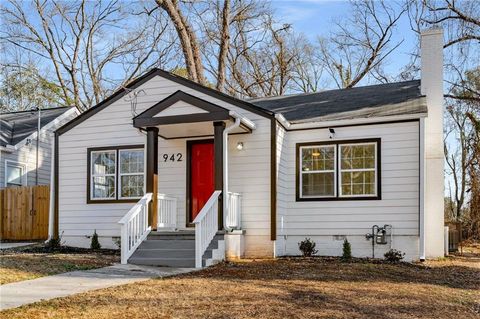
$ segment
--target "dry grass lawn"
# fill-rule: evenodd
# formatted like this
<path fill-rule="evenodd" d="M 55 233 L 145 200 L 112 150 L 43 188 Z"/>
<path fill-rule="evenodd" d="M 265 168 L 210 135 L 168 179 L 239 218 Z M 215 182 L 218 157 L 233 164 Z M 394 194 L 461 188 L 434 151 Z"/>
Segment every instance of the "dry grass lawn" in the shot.
<path fill-rule="evenodd" d="M 68 254 L 32 253 L 13 251 L 9 252 L 3 252 L 0 256 L 0 285 L 15 282 L 71 271 L 78 270 L 84 270 L 102 267 L 110 265 L 118 261 L 119 257 L 114 255 L 105 255 L 98 253 Z"/>
<path fill-rule="evenodd" d="M 149 280 L 145 282 L 100 290 L 31 305 L 1 313 L 2 318 L 172 318 L 379 318 L 453 318 L 457 319 L 480 318 L 480 258 L 446 258 L 423 265 L 400 264 L 396 265 L 365 262 L 343 263 L 331 258 L 297 259 L 282 259 L 221 264 L 202 271 L 170 278 Z"/>

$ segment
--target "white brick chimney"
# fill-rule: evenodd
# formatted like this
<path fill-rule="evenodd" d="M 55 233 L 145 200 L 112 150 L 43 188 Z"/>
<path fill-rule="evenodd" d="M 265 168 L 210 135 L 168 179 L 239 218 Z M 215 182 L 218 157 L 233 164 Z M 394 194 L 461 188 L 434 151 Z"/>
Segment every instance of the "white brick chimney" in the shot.
<path fill-rule="evenodd" d="M 423 141 L 421 147 L 423 166 L 420 186 L 424 189 L 420 199 L 420 252 L 421 258 L 440 257 L 444 255 L 444 162 L 443 135 L 443 30 L 436 28 L 422 32 L 421 37 L 421 93 L 426 96 L 428 112 L 428 117 L 421 120 L 421 136 L 423 133 Z M 422 203 L 424 215 L 422 217 Z"/>

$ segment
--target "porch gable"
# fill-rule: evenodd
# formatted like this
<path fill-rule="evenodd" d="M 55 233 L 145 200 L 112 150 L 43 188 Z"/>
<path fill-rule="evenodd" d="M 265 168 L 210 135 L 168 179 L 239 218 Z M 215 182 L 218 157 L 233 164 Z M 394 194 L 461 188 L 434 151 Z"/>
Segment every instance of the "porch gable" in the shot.
<path fill-rule="evenodd" d="M 221 121 L 231 119 L 229 110 L 207 101 L 179 90 L 154 105 L 135 117 L 133 120 L 135 127 L 139 128 L 147 126 L 153 126 L 169 124 L 187 123 L 213 121 Z"/>

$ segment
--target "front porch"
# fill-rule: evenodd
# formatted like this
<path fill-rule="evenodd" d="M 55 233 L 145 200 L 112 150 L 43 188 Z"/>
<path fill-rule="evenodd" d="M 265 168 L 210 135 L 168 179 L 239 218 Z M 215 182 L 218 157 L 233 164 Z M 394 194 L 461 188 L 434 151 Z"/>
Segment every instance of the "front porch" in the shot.
<path fill-rule="evenodd" d="M 254 123 L 234 112 L 179 91 L 140 114 L 134 118 L 134 126 L 146 134 L 145 153 L 145 194 L 120 221 L 121 227 L 121 239 L 122 263 L 135 262 L 150 264 L 166 265 L 165 258 L 174 259 L 173 266 L 190 265 L 193 259 L 196 268 L 203 267 L 225 258 L 225 241 L 224 234 L 241 229 L 241 194 L 229 190 L 228 179 L 228 149 L 237 146 L 229 145 L 229 134 L 250 134 L 255 128 Z"/>

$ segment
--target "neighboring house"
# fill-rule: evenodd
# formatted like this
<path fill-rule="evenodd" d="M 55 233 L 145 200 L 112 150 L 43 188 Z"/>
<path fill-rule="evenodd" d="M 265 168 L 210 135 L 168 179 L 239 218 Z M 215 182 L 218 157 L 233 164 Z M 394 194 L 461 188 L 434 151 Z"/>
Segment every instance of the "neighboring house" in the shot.
<path fill-rule="evenodd" d="M 408 260 L 444 256 L 443 197 L 442 81 L 443 75 L 442 30 L 430 30 L 421 35 L 421 80 L 251 100 L 240 100 L 158 69 L 152 70 L 127 87 L 137 93 L 134 101 L 123 89 L 56 131 L 57 146 L 55 193 L 55 232 L 68 245 L 87 247 L 95 230 L 103 247 L 114 247 L 116 238 L 121 237 L 122 261 L 155 265 L 202 266 L 225 257 L 269 257 L 299 254 L 298 243 L 307 237 L 315 241 L 320 255 L 340 255 L 344 238 L 351 241 L 353 256 L 372 256 L 372 247 L 379 258 L 391 247 L 405 252 Z M 374 231 L 376 244 L 365 237 Z"/>
<path fill-rule="evenodd" d="M 75 107 L 61 107 L 48 109 L 40 110 L 5 113 L 0 114 L 0 188 L 33 185 L 43 185 L 50 184 L 51 171 L 52 167 L 52 151 L 54 135 L 54 131 L 64 124 L 76 117 L 78 113 Z M 39 112 L 40 114 L 40 139 L 37 140 L 38 126 L 39 122 Z M 38 154 L 37 151 L 37 141 L 38 141 Z"/>

